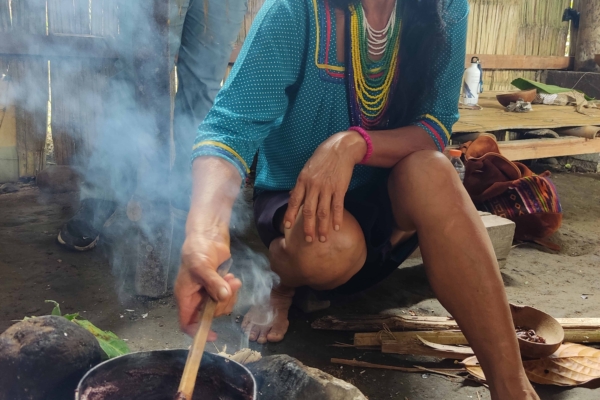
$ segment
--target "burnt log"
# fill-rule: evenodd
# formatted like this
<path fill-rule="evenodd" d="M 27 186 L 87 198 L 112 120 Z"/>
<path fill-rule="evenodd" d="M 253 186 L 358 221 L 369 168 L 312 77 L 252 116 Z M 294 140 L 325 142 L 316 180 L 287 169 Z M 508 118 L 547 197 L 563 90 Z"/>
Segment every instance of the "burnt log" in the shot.
<path fill-rule="evenodd" d="M 245 365 L 253 374 L 257 383 L 258 398 L 266 400 L 366 400 L 367 398 L 354 386 L 317 369 L 308 367 L 292 357 L 285 355 L 277 355 L 264 358 L 257 362 Z"/>

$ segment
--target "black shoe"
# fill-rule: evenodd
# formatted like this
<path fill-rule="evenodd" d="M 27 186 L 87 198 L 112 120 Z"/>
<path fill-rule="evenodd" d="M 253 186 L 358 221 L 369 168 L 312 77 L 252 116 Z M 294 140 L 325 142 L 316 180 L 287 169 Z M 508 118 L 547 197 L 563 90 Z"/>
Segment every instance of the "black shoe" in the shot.
<path fill-rule="evenodd" d="M 76 214 L 63 226 L 58 235 L 57 239 L 60 244 L 70 249 L 80 251 L 88 251 L 94 248 L 97 244 L 102 228 L 107 225 L 111 218 L 115 214 L 117 206 L 116 202 L 104 200 L 92 199 L 86 199 L 81 202 L 80 207 Z"/>

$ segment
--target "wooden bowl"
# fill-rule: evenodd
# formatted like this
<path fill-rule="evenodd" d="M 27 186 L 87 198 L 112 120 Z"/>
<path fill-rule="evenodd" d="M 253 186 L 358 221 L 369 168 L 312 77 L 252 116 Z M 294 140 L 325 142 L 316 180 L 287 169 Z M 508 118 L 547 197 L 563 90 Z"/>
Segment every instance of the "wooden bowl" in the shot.
<path fill-rule="evenodd" d="M 520 350 L 523 357 L 536 359 L 547 357 L 556 352 L 564 340 L 564 329 L 557 320 L 548 314 L 529 306 L 520 306 L 511 304 L 510 307 L 515 327 L 521 327 L 535 330 L 537 334 L 545 339 L 547 343 L 539 343 L 531 342 L 518 338 Z"/>
<path fill-rule="evenodd" d="M 526 102 L 532 102 L 536 98 L 537 94 L 537 89 L 530 89 L 532 90 L 527 90 L 498 95 L 496 96 L 498 101 L 502 106 L 507 107 L 511 103 L 515 103 L 520 99 Z"/>

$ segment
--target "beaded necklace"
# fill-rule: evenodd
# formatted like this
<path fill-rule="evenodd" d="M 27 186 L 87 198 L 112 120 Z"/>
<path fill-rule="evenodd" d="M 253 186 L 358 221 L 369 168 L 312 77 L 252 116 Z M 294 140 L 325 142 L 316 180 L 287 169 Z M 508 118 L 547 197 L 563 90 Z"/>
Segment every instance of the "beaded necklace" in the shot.
<path fill-rule="evenodd" d="M 351 39 L 346 41 L 346 62 L 348 94 L 351 122 L 352 126 L 359 126 L 366 129 L 383 128 L 387 126 L 387 109 L 398 79 L 398 60 L 401 26 L 401 19 L 396 15 L 395 21 L 387 30 L 387 45 L 383 51 L 381 60 L 374 62 L 370 61 L 366 19 L 360 3 L 356 5 L 351 5 L 346 12 L 346 38 Z"/>

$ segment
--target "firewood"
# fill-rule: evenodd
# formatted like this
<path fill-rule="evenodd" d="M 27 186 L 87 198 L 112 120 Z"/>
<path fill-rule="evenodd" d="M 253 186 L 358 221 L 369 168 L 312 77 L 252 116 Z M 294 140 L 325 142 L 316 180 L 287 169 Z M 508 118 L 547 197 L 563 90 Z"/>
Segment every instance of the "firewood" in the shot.
<path fill-rule="evenodd" d="M 432 369 L 419 366 L 409 367 L 403 367 L 380 364 L 376 364 L 362 361 L 333 358 L 329 361 L 334 364 L 363 368 L 382 369 L 400 371 L 402 372 L 419 373 L 427 372 L 434 373 L 450 377 L 464 379 L 464 378 L 455 374 L 467 371 L 463 368 L 438 368 Z"/>
<path fill-rule="evenodd" d="M 405 341 L 419 336 L 426 340 L 439 344 L 448 345 L 467 345 L 468 343 L 461 331 L 419 331 L 397 332 L 374 332 L 356 333 L 354 337 L 354 346 L 363 349 L 379 349 L 382 343 L 382 339 L 391 340 Z M 578 343 L 600 343 L 600 329 L 575 329 L 565 328 L 565 342 Z"/>
<path fill-rule="evenodd" d="M 425 345 L 416 339 L 410 339 L 405 341 L 389 340 L 383 340 L 381 348 L 382 353 L 408 355 L 433 357 L 443 359 L 450 359 L 461 360 L 465 358 L 465 355 L 450 351 L 443 351 L 434 349 Z"/>
<path fill-rule="evenodd" d="M 456 330 L 458 327 L 453 319 L 446 317 L 397 316 L 373 315 L 366 315 L 364 316 L 350 316 L 346 317 L 328 316 L 318 319 L 312 323 L 311 328 L 325 330 L 356 331 L 367 332 L 379 332 L 385 324 L 392 330 Z"/>
<path fill-rule="evenodd" d="M 311 325 L 313 329 L 365 332 L 377 332 L 383 329 L 384 325 L 393 331 L 427 331 L 458 330 L 459 328 L 455 320 L 451 318 L 447 317 L 413 316 L 379 315 L 366 315 L 362 316 L 327 316 L 316 320 Z M 592 331 L 600 330 L 600 318 L 557 318 L 557 321 L 562 325 L 565 330 L 575 329 L 580 330 L 588 330 Z"/>
<path fill-rule="evenodd" d="M 391 333 L 383 331 L 379 332 L 356 333 L 354 337 L 354 345 L 359 348 L 380 347 L 383 339 L 388 340 L 397 340 L 401 341 L 420 336 L 424 339 L 435 343 L 447 345 L 467 345 L 468 343 L 461 331 L 419 331 L 397 332 L 391 332 Z"/>

